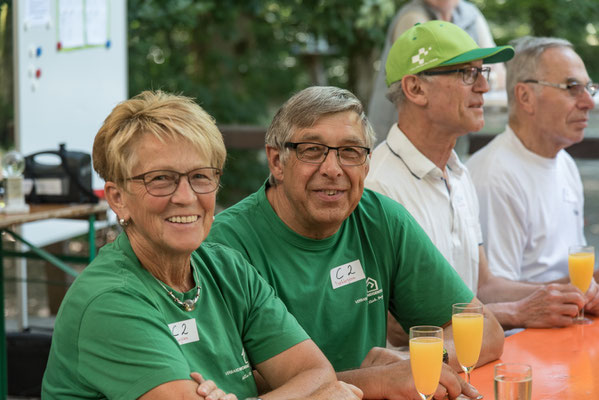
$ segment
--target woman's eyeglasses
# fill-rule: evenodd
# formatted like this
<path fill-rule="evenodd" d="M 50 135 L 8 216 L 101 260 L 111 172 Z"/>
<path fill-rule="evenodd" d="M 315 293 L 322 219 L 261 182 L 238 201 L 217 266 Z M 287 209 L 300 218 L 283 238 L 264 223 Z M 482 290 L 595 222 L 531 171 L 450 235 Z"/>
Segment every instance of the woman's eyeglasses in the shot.
<path fill-rule="evenodd" d="M 182 176 L 186 177 L 192 190 L 198 194 L 210 193 L 216 190 L 219 186 L 220 178 L 222 173 L 220 169 L 211 167 L 205 167 L 192 170 L 188 172 L 182 173 L 170 170 L 158 170 L 150 171 L 127 179 L 130 180 L 142 180 L 147 191 L 151 195 L 159 197 L 171 195 L 176 191 Z"/>

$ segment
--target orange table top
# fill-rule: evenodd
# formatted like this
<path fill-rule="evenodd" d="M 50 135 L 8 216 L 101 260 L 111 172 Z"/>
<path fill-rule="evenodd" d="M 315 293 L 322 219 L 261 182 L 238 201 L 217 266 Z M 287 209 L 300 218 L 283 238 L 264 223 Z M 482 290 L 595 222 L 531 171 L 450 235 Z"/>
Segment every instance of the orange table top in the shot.
<path fill-rule="evenodd" d="M 532 366 L 533 374 L 533 383 L 532 400 L 568 400 L 599 399 L 599 318 L 591 318 L 594 322 L 589 325 L 579 325 L 558 329 L 528 329 L 506 338 L 503 355 L 500 360 L 475 369 L 472 374 L 471 382 L 486 399 L 493 399 L 493 375 L 494 365 L 503 362 L 512 362 L 525 363 Z"/>

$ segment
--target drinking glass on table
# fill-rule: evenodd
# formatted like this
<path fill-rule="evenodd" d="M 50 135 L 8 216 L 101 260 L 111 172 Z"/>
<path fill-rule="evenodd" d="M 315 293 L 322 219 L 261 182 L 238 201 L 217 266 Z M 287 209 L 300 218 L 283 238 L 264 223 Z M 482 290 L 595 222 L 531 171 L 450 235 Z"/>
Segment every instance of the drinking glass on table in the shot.
<path fill-rule="evenodd" d="M 494 390 L 495 400 L 530 400 L 532 392 L 532 370 L 531 365 L 515 363 L 503 363 L 495 365 L 494 372 Z"/>
<path fill-rule="evenodd" d="M 468 303 L 458 303 L 452 305 L 452 322 L 454 343 L 458 362 L 465 373 L 467 382 L 470 383 L 470 375 L 475 366 L 478 361 L 482 344 L 483 332 L 483 323 L 484 319 L 482 311 L 484 306 Z"/>
<path fill-rule="evenodd" d="M 570 282 L 579 289 L 584 294 L 589 288 L 593 275 L 595 257 L 594 246 L 571 246 L 569 249 L 568 259 Z M 582 307 L 574 321 L 577 324 L 590 324 L 592 321 L 584 317 L 584 307 Z"/>
<path fill-rule="evenodd" d="M 443 361 L 443 328 L 434 326 L 415 326 L 410 328 L 409 335 L 410 362 L 414 381 L 417 390 L 422 400 L 431 400 L 439 383 Z"/>

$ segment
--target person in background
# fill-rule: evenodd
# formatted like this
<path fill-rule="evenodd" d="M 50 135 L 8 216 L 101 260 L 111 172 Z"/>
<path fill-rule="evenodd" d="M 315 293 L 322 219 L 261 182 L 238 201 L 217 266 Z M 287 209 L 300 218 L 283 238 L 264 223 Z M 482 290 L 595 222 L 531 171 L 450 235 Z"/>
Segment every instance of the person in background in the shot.
<path fill-rule="evenodd" d="M 480 47 L 492 47 L 496 46 L 485 18 L 477 7 L 469 1 L 463 0 L 411 0 L 400 8 L 389 26 L 380 62 L 380 68 L 376 75 L 372 92 L 368 106 L 368 116 L 378 136 L 384 134 L 392 124 L 397 122 L 397 113 L 395 107 L 385 96 L 387 89 L 385 78 L 385 65 L 390 49 L 399 36 L 417 23 L 422 23 L 432 20 L 439 20 L 451 22 L 462 28 L 477 42 Z M 504 90 L 505 73 L 503 64 L 497 63 L 492 66 L 491 79 L 492 90 Z"/>
<path fill-rule="evenodd" d="M 191 99 L 159 92 L 145 92 L 116 106 L 107 118 L 95 138 L 93 149 L 93 167 L 105 181 L 105 196 L 124 230 L 114 242 L 103 247 L 95 259 L 74 282 L 61 305 L 56 321 L 49 358 L 43 381 L 42 397 L 50 399 L 78 398 L 169 399 L 178 398 L 216 400 L 244 399 L 258 394 L 252 371 L 256 368 L 272 389 L 263 399 L 361 399 L 360 389 L 337 381 L 331 365 L 274 293 L 272 289 L 238 253 L 218 244 L 203 243 L 213 222 L 215 199 L 226 154 L 222 137 L 212 118 Z"/>
<path fill-rule="evenodd" d="M 292 96 L 277 112 L 266 133 L 266 152 L 271 176 L 258 191 L 217 215 L 208 240 L 225 244 L 239 251 L 274 288 L 276 293 L 332 363 L 339 379 L 360 387 L 366 398 L 379 399 L 417 398 L 409 363 L 395 352 L 386 349 L 386 319 L 388 310 L 407 329 L 415 325 L 435 325 L 445 327 L 445 342 L 451 365 L 458 371 L 452 337 L 451 316 L 453 302 L 479 303 L 411 216 L 396 202 L 364 188 L 364 180 L 369 168 L 369 155 L 374 139 L 374 133 L 365 115 L 360 101 L 349 91 L 334 87 L 309 87 Z M 503 350 L 503 331 L 493 315 L 485 309 L 485 325 L 481 364 L 497 359 Z M 436 395 L 441 400 L 447 393 L 453 399 L 461 393 L 473 398 L 479 394 L 446 365 Z"/>
<path fill-rule="evenodd" d="M 370 172 L 366 179 L 366 187 L 386 195 L 405 206 L 469 287 L 494 314 L 505 329 L 521 327 L 549 327 L 570 325 L 585 301 L 573 285 L 555 284 L 548 286 L 532 285 L 492 275 L 486 258 L 478 215 L 479 207 L 475 189 L 468 170 L 460 161 L 454 149 L 457 138 L 483 128 L 483 94 L 489 90 L 487 79 L 489 71 L 483 64 L 509 60 L 515 54 L 511 47 L 480 48 L 468 34 L 454 24 L 440 21 L 432 21 L 410 28 L 396 42 L 390 52 L 386 67 L 389 86 L 388 96 L 397 107 L 399 122 L 392 125 L 386 140 L 374 150 Z M 405 341 L 401 328 L 391 321 L 389 337 L 391 344 L 398 345 Z M 505 225 L 498 222 L 497 229 L 504 229 Z M 417 57 L 421 60 L 413 63 L 413 57 Z M 423 53 L 420 49 L 430 49 Z"/>
<path fill-rule="evenodd" d="M 595 106 L 593 97 L 599 89 L 599 84 L 591 82 L 584 63 L 569 42 L 563 39 L 542 37 L 523 37 L 513 42 L 517 54 L 507 65 L 507 86 L 509 121 L 505 131 L 472 156 L 467 162 L 479 198 L 482 232 L 485 239 L 490 266 L 494 274 L 506 279 L 539 283 L 555 281 L 568 281 L 568 246 L 585 244 L 583 209 L 584 196 L 581 178 L 574 160 L 564 149 L 583 140 L 584 131 L 588 124 L 589 113 Z M 585 299 L 586 311 L 599 314 L 599 298 L 596 294 L 596 283 L 592 282 Z"/>

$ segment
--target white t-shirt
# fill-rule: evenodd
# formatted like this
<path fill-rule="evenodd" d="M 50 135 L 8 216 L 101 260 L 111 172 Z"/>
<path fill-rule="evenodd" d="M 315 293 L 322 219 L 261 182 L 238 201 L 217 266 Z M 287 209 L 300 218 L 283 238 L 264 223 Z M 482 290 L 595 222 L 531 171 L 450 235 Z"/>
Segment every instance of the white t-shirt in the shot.
<path fill-rule="evenodd" d="M 528 150 L 508 126 L 505 131 L 472 156 L 467 163 L 479 197 L 481 222 L 490 269 L 495 275 L 514 280 L 545 282 L 568 276 L 568 246 L 586 243 L 583 228 L 583 188 L 579 172 L 574 161 L 568 153 L 562 150 L 553 158 L 542 157 Z"/>
<path fill-rule="evenodd" d="M 365 181 L 365 186 L 381 193 L 399 202 L 411 213 L 443 255 L 454 268 L 469 288 L 476 294 L 478 284 L 479 260 L 479 248 L 482 238 L 478 216 L 478 204 L 475 190 L 467 170 L 459 160 L 455 152 L 451 155 L 446 168 L 448 183 L 444 179 L 442 171 L 416 148 L 395 123 L 390 130 L 386 141 L 382 142 L 373 152 L 369 173 Z"/>

